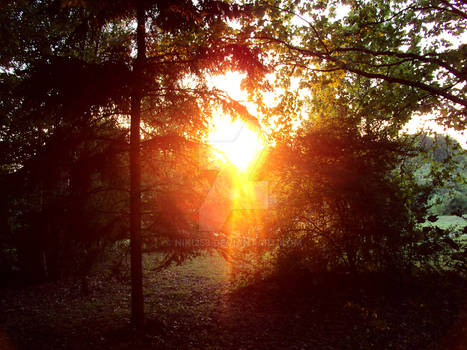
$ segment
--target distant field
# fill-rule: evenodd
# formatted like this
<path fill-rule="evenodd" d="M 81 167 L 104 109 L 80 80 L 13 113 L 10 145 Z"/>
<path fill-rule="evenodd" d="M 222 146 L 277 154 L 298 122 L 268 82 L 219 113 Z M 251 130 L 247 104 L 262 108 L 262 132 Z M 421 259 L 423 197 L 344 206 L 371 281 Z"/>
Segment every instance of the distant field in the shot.
<path fill-rule="evenodd" d="M 454 227 L 458 229 L 462 229 L 463 227 L 467 226 L 467 219 L 458 216 L 452 215 L 446 215 L 444 216 L 439 216 L 437 221 L 433 223 L 428 221 L 424 223 L 424 225 L 429 226 L 437 226 L 441 228 L 442 229 L 446 229 L 452 227 Z M 458 238 L 462 241 L 467 241 L 467 234 L 463 234 Z M 466 217 L 466 215 L 463 216 Z"/>
<path fill-rule="evenodd" d="M 428 221 L 424 224 L 426 225 L 433 226 L 437 226 L 443 229 L 454 226 L 461 228 L 465 226 L 467 226 L 467 219 L 459 217 L 460 216 L 450 215 L 446 215 L 444 216 L 439 216 L 437 221 L 433 223 L 432 223 Z"/>

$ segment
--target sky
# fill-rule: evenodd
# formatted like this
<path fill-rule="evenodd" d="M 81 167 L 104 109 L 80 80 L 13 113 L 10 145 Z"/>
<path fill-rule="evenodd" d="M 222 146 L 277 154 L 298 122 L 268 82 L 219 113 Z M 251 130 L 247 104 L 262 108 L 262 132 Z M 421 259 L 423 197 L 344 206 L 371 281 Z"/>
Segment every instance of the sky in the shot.
<path fill-rule="evenodd" d="M 464 149 L 467 149 L 467 131 L 457 131 L 451 128 L 446 128 L 436 123 L 433 116 L 428 114 L 423 115 L 414 115 L 409 123 L 406 124 L 404 131 L 413 134 L 422 130 L 427 131 L 432 131 L 441 134 L 446 134 L 457 140 Z M 254 115 L 255 109 L 253 105 L 247 102 L 247 93 L 240 88 L 241 79 L 244 75 L 237 72 L 229 72 L 224 75 L 214 76 L 211 80 L 211 84 L 217 88 L 224 91 L 232 98 L 246 105 L 250 112 Z M 271 102 L 274 100 L 271 96 Z"/>
<path fill-rule="evenodd" d="M 434 117 L 431 115 L 427 114 L 425 115 L 419 115 L 413 116 L 411 121 L 405 125 L 405 129 L 407 132 L 412 134 L 422 130 L 430 130 L 437 133 L 442 134 L 448 135 L 458 141 L 463 149 L 467 150 L 467 131 L 457 131 L 451 128 L 446 128 L 436 123 L 433 119 Z"/>

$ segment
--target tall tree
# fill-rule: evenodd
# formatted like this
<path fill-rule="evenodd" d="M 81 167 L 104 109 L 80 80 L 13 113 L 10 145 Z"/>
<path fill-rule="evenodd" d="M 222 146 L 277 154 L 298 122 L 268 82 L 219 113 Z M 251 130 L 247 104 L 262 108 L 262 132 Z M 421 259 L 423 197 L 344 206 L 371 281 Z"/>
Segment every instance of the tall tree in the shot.
<path fill-rule="evenodd" d="M 142 277 L 142 250 L 141 227 L 141 171 L 140 140 L 142 88 L 145 60 L 146 60 L 146 42 L 145 34 L 146 18 L 144 4 L 138 3 L 136 8 L 137 30 L 136 38 L 137 44 L 137 55 L 133 70 L 135 77 L 135 82 L 131 97 L 130 158 L 130 229 L 131 251 L 131 263 L 132 295 L 131 308 L 132 322 L 137 326 L 141 326 L 144 321 L 144 307 Z"/>

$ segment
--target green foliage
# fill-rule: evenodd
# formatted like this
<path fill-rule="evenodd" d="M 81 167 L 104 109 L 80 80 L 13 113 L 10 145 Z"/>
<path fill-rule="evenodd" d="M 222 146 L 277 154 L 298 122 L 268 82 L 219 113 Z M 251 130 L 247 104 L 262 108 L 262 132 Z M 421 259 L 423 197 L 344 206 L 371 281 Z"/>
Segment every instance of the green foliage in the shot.
<path fill-rule="evenodd" d="M 265 14 L 258 24 L 258 29 L 252 43 L 271 50 L 271 65 L 276 71 L 277 83 L 286 90 L 294 80 L 310 92 L 308 100 L 316 100 L 316 96 L 332 110 L 333 101 L 342 101 L 341 108 L 351 110 L 353 116 L 365 119 L 366 123 L 387 127 L 385 123 L 402 126 L 407 121 L 413 111 L 436 113 L 439 121 L 461 130 L 465 128 L 465 110 L 467 103 L 465 96 L 466 47 L 460 39 L 466 28 L 465 21 L 467 10 L 465 4 L 460 1 L 451 2 L 418 0 L 414 1 L 364 1 L 352 2 L 346 1 L 292 2 L 279 0 L 262 4 Z M 292 112 L 289 103 L 285 112 Z"/>
<path fill-rule="evenodd" d="M 467 255 L 467 242 L 461 238 L 462 234 L 461 230 L 451 227 L 444 229 L 437 226 L 432 227 L 426 226 L 422 228 L 422 239 L 414 245 L 411 251 L 412 255 L 411 257 L 415 263 L 414 269 L 419 269 L 431 272 L 453 271 L 465 273 L 467 269 L 466 259 Z"/>
<path fill-rule="evenodd" d="M 467 212 L 466 202 L 467 184 L 466 172 L 467 168 L 467 156 L 466 151 L 462 149 L 458 143 L 446 136 L 438 135 L 429 136 L 428 134 L 422 134 L 415 137 L 415 145 L 420 149 L 420 154 L 406 162 L 407 169 L 411 169 L 414 174 L 415 180 L 420 184 L 433 186 L 431 193 L 427 199 L 427 203 L 430 207 L 429 212 L 436 215 L 462 215 Z"/>

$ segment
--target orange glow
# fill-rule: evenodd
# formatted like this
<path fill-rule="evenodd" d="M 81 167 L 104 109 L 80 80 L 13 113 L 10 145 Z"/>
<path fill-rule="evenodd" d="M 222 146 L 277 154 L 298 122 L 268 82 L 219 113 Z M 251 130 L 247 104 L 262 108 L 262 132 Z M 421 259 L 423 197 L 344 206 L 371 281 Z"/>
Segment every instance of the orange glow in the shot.
<path fill-rule="evenodd" d="M 258 133 L 250 128 L 247 124 L 240 120 L 233 121 L 229 118 L 225 116 L 215 118 L 211 126 L 211 130 L 209 134 L 208 143 L 214 147 L 214 153 L 218 159 L 228 162 L 236 167 L 240 171 L 245 172 L 251 167 L 258 158 L 264 147 L 264 143 Z"/>
<path fill-rule="evenodd" d="M 266 181 L 257 181 L 254 175 L 267 151 L 268 145 L 266 136 L 267 128 L 260 130 L 258 126 L 253 125 L 239 118 L 233 119 L 219 110 L 214 112 L 210 124 L 206 142 L 212 147 L 212 156 L 211 160 L 219 166 L 219 171 L 200 212 L 200 228 L 208 231 L 221 232 L 223 237 L 227 240 L 225 251 L 228 256 L 235 257 L 243 251 L 256 249 L 252 243 L 257 235 L 265 212 L 268 207 L 268 186 Z M 223 91 L 231 98 L 244 105 L 251 114 L 256 116 L 261 115 L 256 109 L 254 104 L 248 101 L 247 94 L 240 88 L 242 75 L 234 72 L 230 72 L 222 76 L 217 76 L 212 79 L 213 86 Z M 226 274 L 226 278 L 230 278 L 231 267 L 228 262 Z"/>

